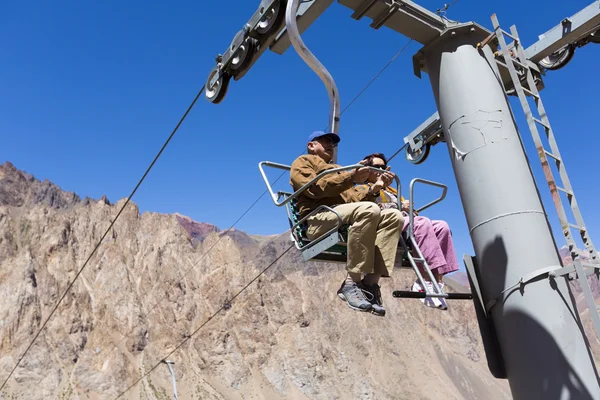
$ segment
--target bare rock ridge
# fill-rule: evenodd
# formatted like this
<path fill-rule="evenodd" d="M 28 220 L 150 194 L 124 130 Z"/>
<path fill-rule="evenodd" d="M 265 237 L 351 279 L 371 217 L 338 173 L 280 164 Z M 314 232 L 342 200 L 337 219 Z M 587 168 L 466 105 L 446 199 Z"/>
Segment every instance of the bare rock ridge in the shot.
<path fill-rule="evenodd" d="M 140 213 L 135 203 L 129 204 L 2 392 L 1 399 L 114 399 L 146 373 L 150 373 L 121 397 L 127 399 L 172 399 L 171 379 L 167 367 L 158 363 L 167 356 L 174 361 L 179 399 L 469 399 L 510 399 L 508 382 L 494 379 L 489 373 L 471 302 L 453 302 L 447 312 L 426 308 L 417 300 L 392 299 L 391 290 L 408 288 L 415 277 L 403 270 L 381 283 L 387 315 L 383 318 L 350 310 L 334 295 L 345 273 L 338 264 L 305 263 L 294 248 L 232 302 L 231 298 L 290 245 L 287 233 L 271 237 L 250 236 L 240 231 L 228 231 L 175 214 Z M 0 166 L 0 380 L 4 380 L 94 247 L 125 200 L 116 202 L 83 200 L 47 181 L 42 182 L 6 163 Z M 210 315 L 223 308 L 210 322 Z"/>
<path fill-rule="evenodd" d="M 56 185 L 46 180 L 42 182 L 36 179 L 31 175 L 19 170 L 9 162 L 0 165 L 0 205 L 18 207 L 38 204 L 57 209 L 64 209 L 81 202 L 80 197 L 71 192 L 64 192 Z"/>
<path fill-rule="evenodd" d="M 186 231 L 191 237 L 201 242 L 211 233 L 220 232 L 220 230 L 216 226 L 209 224 L 205 223 L 197 222 L 193 220 L 189 217 L 175 213 L 178 222 Z"/>

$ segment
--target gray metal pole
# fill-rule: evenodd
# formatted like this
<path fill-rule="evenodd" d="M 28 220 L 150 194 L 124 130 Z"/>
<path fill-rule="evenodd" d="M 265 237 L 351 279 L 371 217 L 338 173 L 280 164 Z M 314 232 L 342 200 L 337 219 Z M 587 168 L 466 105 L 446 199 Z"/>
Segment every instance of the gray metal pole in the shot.
<path fill-rule="evenodd" d="M 479 267 L 480 282 L 484 304 L 490 305 L 489 313 L 494 323 L 514 399 L 600 399 L 598 378 L 574 303 L 564 278 L 550 279 L 543 274 L 526 285 L 505 291 L 527 275 L 538 275 L 536 271 L 560 266 L 561 262 L 534 181 L 520 138 L 503 91 L 491 67 L 475 46 L 477 42 L 473 29 L 445 33 L 440 39 L 423 49 L 423 59 L 433 88 Z"/>
<path fill-rule="evenodd" d="M 174 361 L 164 360 L 162 361 L 167 365 L 172 377 L 172 381 L 174 396 L 174 400 L 178 400 L 178 398 L 176 386 L 176 379 L 174 371 L 172 367 L 173 364 L 174 366 Z"/>

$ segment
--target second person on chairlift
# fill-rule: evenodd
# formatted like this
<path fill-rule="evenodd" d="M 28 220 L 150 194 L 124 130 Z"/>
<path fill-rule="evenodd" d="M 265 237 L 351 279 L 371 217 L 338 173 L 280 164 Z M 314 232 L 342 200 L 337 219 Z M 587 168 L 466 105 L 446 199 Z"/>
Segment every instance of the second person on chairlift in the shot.
<path fill-rule="evenodd" d="M 429 266 L 440 288 L 444 288 L 443 276 L 459 269 L 449 226 L 445 221 L 434 220 L 414 214 L 414 235 L 418 246 Z M 376 202 L 382 210 L 389 209 L 397 209 L 398 205 L 397 197 L 398 193 L 392 186 L 382 190 Z M 386 158 L 382 153 L 374 153 L 365 157 L 364 165 L 379 168 L 383 171 L 390 171 Z M 438 308 L 447 309 L 447 302 L 442 298 L 428 298 L 420 300 L 427 306 Z M 401 197 L 401 210 L 404 217 L 403 230 L 407 230 L 409 223 L 409 202 Z M 433 283 L 427 279 L 427 273 L 420 267 L 427 287 L 427 292 L 434 292 Z M 367 187 L 372 187 L 378 179 L 378 173 L 370 172 Z M 421 292 L 425 291 L 417 279 L 413 284 L 411 290 Z"/>

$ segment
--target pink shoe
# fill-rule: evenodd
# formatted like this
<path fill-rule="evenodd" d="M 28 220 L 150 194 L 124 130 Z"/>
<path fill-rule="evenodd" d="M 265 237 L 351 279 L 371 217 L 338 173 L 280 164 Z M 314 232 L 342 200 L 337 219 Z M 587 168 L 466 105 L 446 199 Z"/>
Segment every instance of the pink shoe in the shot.
<path fill-rule="evenodd" d="M 428 307 L 437 308 L 441 308 L 440 298 L 424 298 L 420 299 L 423 304 Z M 417 279 L 413 284 L 411 291 L 416 292 L 425 292 L 425 291 Z M 427 291 L 432 294 L 434 291 L 432 283 L 426 281 Z"/>
<path fill-rule="evenodd" d="M 448 308 L 448 306 L 444 298 L 438 298 L 438 301 L 439 299 L 441 306 L 439 307 L 443 310 L 447 310 Z M 442 282 L 437 284 L 440 287 L 441 291 L 445 293 L 444 288 L 445 284 Z"/>

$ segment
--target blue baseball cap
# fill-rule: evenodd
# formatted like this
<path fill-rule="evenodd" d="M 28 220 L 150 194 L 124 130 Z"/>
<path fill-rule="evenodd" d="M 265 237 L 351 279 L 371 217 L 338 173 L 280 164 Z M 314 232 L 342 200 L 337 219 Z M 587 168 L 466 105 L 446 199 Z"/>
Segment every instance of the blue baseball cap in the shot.
<path fill-rule="evenodd" d="M 329 136 L 332 140 L 336 144 L 340 142 L 340 138 L 336 133 L 320 131 L 314 131 L 308 138 L 308 142 L 310 142 L 320 137 L 327 136 Z"/>

